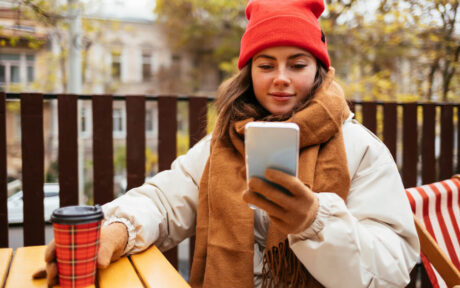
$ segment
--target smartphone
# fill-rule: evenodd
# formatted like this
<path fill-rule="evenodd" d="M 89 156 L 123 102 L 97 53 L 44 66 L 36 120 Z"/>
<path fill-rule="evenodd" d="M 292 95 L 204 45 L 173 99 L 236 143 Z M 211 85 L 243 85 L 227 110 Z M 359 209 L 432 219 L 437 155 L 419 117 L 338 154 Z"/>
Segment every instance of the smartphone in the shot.
<path fill-rule="evenodd" d="M 299 139 L 299 129 L 298 125 L 294 123 L 276 122 L 248 122 L 245 127 L 245 149 L 246 171 L 247 182 L 253 177 L 258 177 L 263 179 L 268 182 L 264 177 L 265 169 L 270 168 L 280 170 L 286 173 L 297 177 L 298 169 Z M 289 192 L 275 184 L 282 190 L 287 193 Z"/>

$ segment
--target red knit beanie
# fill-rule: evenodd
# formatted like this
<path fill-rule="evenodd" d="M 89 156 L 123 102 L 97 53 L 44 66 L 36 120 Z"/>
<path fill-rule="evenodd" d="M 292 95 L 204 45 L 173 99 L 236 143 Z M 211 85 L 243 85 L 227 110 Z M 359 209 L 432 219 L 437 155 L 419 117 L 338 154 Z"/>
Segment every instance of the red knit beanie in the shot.
<path fill-rule="evenodd" d="M 250 0 L 246 8 L 246 16 L 249 21 L 241 41 L 239 61 L 238 62 L 238 68 L 242 69 L 253 56 L 260 51 L 267 48 L 277 46 L 295 46 L 305 49 L 311 53 L 329 69 L 330 63 L 327 47 L 327 43 L 317 20 L 324 10 L 324 0 Z"/>

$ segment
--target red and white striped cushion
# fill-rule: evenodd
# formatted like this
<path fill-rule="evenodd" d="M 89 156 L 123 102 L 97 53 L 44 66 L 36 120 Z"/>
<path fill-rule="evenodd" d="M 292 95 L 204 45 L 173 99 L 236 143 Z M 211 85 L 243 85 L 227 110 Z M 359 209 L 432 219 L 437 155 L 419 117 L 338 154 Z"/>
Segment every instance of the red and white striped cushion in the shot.
<path fill-rule="evenodd" d="M 409 199 L 413 212 L 416 216 L 424 225 L 426 229 L 436 241 L 441 249 L 448 255 L 455 266 L 460 270 L 460 216 L 459 199 L 460 181 L 455 178 L 431 184 L 407 189 L 406 193 Z M 421 257 L 428 275 L 432 283 L 434 288 L 441 287 L 447 287 L 445 283 L 438 273 L 422 253 Z"/>

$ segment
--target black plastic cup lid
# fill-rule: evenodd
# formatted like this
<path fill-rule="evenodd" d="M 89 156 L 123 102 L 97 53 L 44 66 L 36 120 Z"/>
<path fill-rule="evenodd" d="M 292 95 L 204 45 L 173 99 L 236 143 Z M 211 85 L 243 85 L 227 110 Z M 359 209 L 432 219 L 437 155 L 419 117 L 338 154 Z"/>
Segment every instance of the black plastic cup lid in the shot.
<path fill-rule="evenodd" d="M 76 224 L 89 223 L 99 221 L 103 219 L 103 213 L 101 207 L 98 205 L 92 206 L 88 206 L 82 205 L 80 206 L 72 206 L 62 207 L 54 210 L 51 216 L 51 220 L 53 223 L 66 224 Z"/>

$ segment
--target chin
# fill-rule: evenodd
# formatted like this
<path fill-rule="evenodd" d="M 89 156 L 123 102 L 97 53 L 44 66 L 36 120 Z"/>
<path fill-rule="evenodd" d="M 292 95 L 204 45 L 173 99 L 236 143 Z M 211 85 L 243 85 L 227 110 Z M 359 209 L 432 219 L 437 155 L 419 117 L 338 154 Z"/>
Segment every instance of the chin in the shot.
<path fill-rule="evenodd" d="M 283 115 L 288 113 L 292 111 L 293 107 L 282 107 L 284 108 L 277 107 L 273 107 L 269 109 L 266 109 L 273 115 Z"/>

